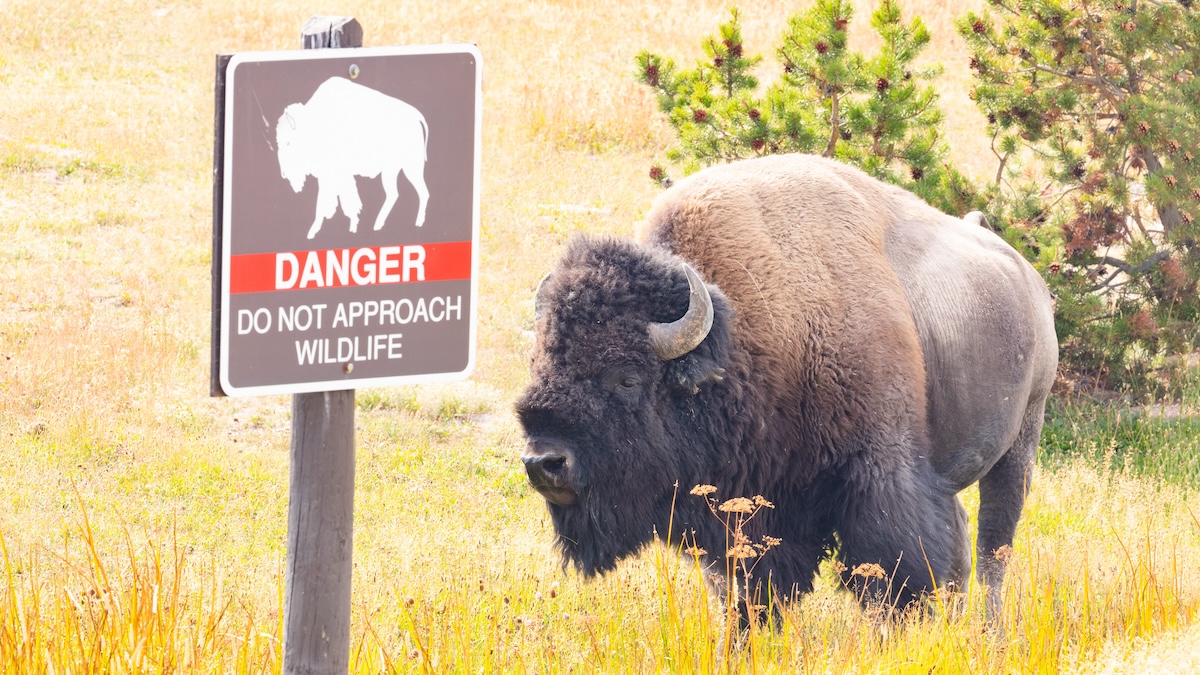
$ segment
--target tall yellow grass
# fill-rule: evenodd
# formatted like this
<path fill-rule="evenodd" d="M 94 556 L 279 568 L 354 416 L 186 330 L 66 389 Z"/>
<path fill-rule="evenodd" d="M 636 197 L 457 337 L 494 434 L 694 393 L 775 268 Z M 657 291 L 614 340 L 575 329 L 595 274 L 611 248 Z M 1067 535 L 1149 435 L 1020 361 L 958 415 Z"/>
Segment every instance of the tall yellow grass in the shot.
<path fill-rule="evenodd" d="M 469 383 L 359 392 L 352 663 L 354 672 L 1051 672 L 1194 663 L 1200 551 L 1200 505 L 1194 492 L 1073 462 L 1038 476 L 1013 554 L 1002 631 L 985 632 L 975 592 L 959 611 L 896 624 L 875 623 L 826 573 L 811 596 L 784 612 L 780 627 L 742 636 L 731 630 L 691 560 L 659 546 L 593 583 L 558 568 L 543 502 L 527 488 L 517 456 L 521 442 L 510 404 L 527 380 L 533 288 L 573 231 L 629 234 L 657 191 L 644 174 L 671 140 L 648 94 L 633 83 L 632 55 L 647 46 L 685 60 L 700 55 L 698 40 L 728 15 L 725 2 L 353 1 L 334 7 L 306 0 L 267 2 L 5 0 L 0 9 L 0 265 L 0 672 L 277 672 L 286 516 L 288 407 L 285 397 L 224 401 L 207 398 L 213 61 L 217 52 L 295 48 L 305 18 L 334 10 L 360 18 L 368 45 L 476 41 L 484 56 L 485 116 L 481 301 L 478 370 Z M 981 0 L 954 7 L 925 0 L 905 4 L 928 21 L 936 38 L 927 58 L 947 64 L 942 100 L 955 159 L 980 177 L 995 171 L 969 91 L 965 56 L 949 21 Z M 771 1 L 741 8 L 748 50 L 769 53 L 795 4 Z M 851 39 L 866 39 L 870 3 L 860 6 Z"/>

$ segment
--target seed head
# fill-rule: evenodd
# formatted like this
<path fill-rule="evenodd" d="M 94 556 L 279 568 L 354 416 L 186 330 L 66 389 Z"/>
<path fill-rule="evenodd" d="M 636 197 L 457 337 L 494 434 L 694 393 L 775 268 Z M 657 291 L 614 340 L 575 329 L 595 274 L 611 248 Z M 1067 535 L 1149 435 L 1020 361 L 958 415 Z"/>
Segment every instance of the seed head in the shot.
<path fill-rule="evenodd" d="M 857 576 L 867 579 L 874 578 L 878 578 L 882 579 L 887 577 L 885 570 L 879 565 L 875 563 L 864 563 L 855 567 L 851 574 Z"/>
<path fill-rule="evenodd" d="M 697 485 L 690 490 L 690 494 L 698 496 L 706 496 L 717 491 L 716 486 L 705 484 L 703 485 Z"/>
<path fill-rule="evenodd" d="M 756 557 L 757 554 L 753 547 L 745 544 L 738 544 L 728 550 L 726 556 L 735 559 L 746 559 Z"/>
<path fill-rule="evenodd" d="M 744 513 L 753 513 L 754 509 L 754 504 L 750 499 L 743 497 L 736 497 L 722 503 L 718 508 L 723 512 Z"/>

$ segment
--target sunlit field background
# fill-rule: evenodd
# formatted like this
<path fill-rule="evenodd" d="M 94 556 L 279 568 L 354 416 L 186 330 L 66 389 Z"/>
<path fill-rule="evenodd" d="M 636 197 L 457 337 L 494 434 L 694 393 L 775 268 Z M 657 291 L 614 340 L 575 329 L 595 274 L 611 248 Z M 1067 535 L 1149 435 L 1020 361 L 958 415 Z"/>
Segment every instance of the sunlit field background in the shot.
<path fill-rule="evenodd" d="M 809 598 L 784 613 L 780 627 L 739 635 L 704 589 L 703 574 L 676 552 L 653 547 L 606 578 L 588 582 L 559 566 L 543 501 L 526 486 L 512 402 L 528 380 L 533 288 L 575 231 L 628 236 L 659 190 L 646 176 L 672 140 L 648 92 L 634 82 L 633 55 L 644 47 L 688 61 L 701 55 L 699 40 L 728 16 L 725 2 L 511 2 L 186 2 L 5 0 L 0 5 L 0 336 L 0 672 L 279 672 L 291 401 L 283 396 L 235 400 L 208 398 L 214 55 L 225 52 L 298 48 L 301 24 L 312 14 L 352 14 L 364 25 L 366 46 L 475 41 L 484 56 L 484 130 L 478 367 L 466 383 L 358 391 L 352 672 L 1200 672 L 1200 378 L 1194 377 L 1181 404 L 1145 410 L 1059 398 L 1053 404 L 1032 494 L 1014 546 L 1001 628 L 985 631 L 978 588 L 919 619 L 882 624 L 863 612 L 827 571 Z M 941 94 L 954 161 L 982 179 L 996 172 L 953 18 L 985 3 L 914 0 L 903 7 L 927 20 L 935 38 L 925 58 L 945 64 Z M 741 8 L 746 51 L 769 54 L 799 3 L 757 2 Z M 865 0 L 851 28 L 852 44 L 870 45 Z"/>

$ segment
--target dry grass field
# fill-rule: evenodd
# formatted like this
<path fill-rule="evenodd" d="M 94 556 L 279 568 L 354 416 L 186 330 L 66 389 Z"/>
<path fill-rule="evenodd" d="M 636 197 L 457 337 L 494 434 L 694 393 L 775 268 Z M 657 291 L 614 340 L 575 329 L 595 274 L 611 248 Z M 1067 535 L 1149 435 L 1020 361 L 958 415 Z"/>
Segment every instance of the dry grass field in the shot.
<path fill-rule="evenodd" d="M 211 399 L 208 395 L 214 54 L 298 47 L 303 20 L 314 14 L 350 14 L 363 23 L 367 46 L 475 41 L 484 56 L 484 163 L 478 364 L 471 380 L 451 385 L 358 391 L 353 672 L 899 672 L 1195 672 L 1200 669 L 1200 498 L 1191 486 L 1075 458 L 1040 468 L 1012 556 L 1002 631 L 985 631 L 978 591 L 961 610 L 899 624 L 876 624 L 826 575 L 777 630 L 732 636 L 691 563 L 655 547 L 592 583 L 559 568 L 542 499 L 528 488 L 518 458 L 522 441 L 510 405 L 527 380 L 534 287 L 573 231 L 629 234 L 657 192 L 645 173 L 672 140 L 648 93 L 634 83 L 632 56 L 644 47 L 687 60 L 700 54 L 698 40 L 727 17 L 728 4 L 709 0 L 597 3 L 560 0 L 273 2 L 181 0 L 4 0 L 0 8 L 0 234 L 0 673 L 119 672 L 278 672 L 288 470 L 289 398 Z M 935 35 L 927 59 L 945 63 L 942 97 L 954 159 L 979 177 L 995 172 L 952 19 L 985 3 L 912 0 L 905 12 L 922 15 Z M 747 50 L 769 53 L 797 3 L 766 1 L 741 8 Z M 862 2 L 851 38 L 867 47 L 870 2 Z M 1110 455 L 1121 448 L 1082 439 L 1080 456 Z M 1161 451 L 1187 453 L 1186 440 Z M 1194 396 L 1181 412 L 1197 415 Z"/>

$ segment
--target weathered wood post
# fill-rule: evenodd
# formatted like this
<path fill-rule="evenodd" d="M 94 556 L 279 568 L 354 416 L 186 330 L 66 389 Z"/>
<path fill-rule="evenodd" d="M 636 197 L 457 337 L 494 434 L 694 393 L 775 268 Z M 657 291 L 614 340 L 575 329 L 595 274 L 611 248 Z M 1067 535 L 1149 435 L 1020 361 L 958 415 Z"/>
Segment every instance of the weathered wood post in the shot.
<path fill-rule="evenodd" d="M 293 394 L 290 457 L 290 480 L 286 574 L 283 673 L 300 675 L 344 673 L 348 672 L 353 539 L 355 390 Z M 363 29 L 352 17 L 311 17 L 302 28 L 302 40 L 304 49 L 362 47 Z"/>

